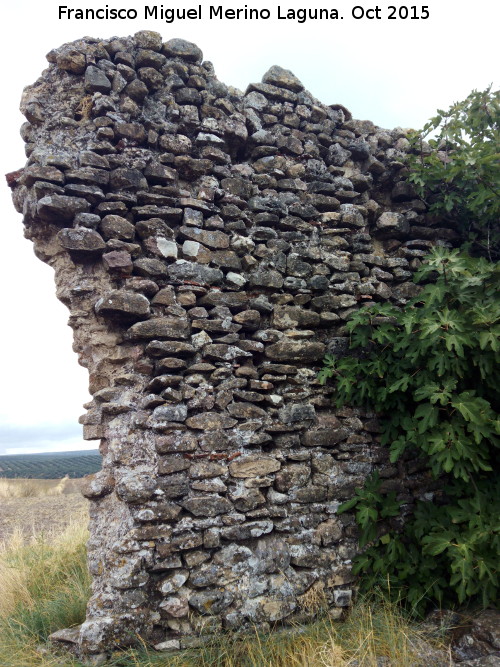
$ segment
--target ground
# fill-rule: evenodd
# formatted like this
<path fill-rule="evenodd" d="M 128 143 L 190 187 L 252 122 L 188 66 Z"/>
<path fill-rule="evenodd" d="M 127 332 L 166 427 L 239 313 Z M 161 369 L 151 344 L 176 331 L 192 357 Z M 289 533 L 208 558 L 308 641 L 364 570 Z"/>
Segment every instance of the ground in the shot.
<path fill-rule="evenodd" d="M 88 502 L 75 487 L 72 492 L 59 495 L 46 495 L 25 497 L 1 498 L 0 523 L 0 543 L 10 536 L 15 531 L 21 531 L 27 538 L 44 533 L 60 534 L 72 522 L 81 520 L 86 522 L 88 518 Z"/>

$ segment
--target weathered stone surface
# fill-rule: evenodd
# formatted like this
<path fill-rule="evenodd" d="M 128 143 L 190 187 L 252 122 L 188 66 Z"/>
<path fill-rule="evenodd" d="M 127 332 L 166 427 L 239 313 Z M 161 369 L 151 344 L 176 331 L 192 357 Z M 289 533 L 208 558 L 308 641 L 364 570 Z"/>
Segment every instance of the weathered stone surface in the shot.
<path fill-rule="evenodd" d="M 223 273 L 218 269 L 185 261 L 186 260 L 180 260 L 169 266 L 168 273 L 171 279 L 183 281 L 193 281 L 202 284 L 215 284 L 220 282 L 223 277 Z"/>
<path fill-rule="evenodd" d="M 316 342 L 303 342 L 288 340 L 283 340 L 271 345 L 266 346 L 265 353 L 268 358 L 277 361 L 288 361 L 311 362 L 318 361 L 323 358 L 327 347 L 322 343 Z"/>
<path fill-rule="evenodd" d="M 131 340 L 152 339 L 185 339 L 189 337 L 190 333 L 190 326 L 188 321 L 184 318 L 164 317 L 160 317 L 144 322 L 139 322 L 128 329 L 128 334 Z"/>
<path fill-rule="evenodd" d="M 215 430 L 232 428 L 237 422 L 237 420 L 230 417 L 227 414 L 214 412 L 206 412 L 206 413 L 195 415 L 189 418 L 186 422 L 187 426 L 194 429 L 211 431 Z"/>
<path fill-rule="evenodd" d="M 102 254 L 105 248 L 105 244 L 103 238 L 95 231 L 90 229 L 82 228 L 76 229 L 66 228 L 59 231 L 57 235 L 57 239 L 62 247 L 70 252 L 84 254 L 89 256 Z"/>
<path fill-rule="evenodd" d="M 183 236 L 196 241 L 212 249 L 223 249 L 229 247 L 229 237 L 222 232 L 218 231 L 203 230 L 195 227 L 181 227 L 179 231 Z"/>
<path fill-rule="evenodd" d="M 250 275 L 250 284 L 255 287 L 259 287 L 279 288 L 283 286 L 284 280 L 282 275 L 278 271 L 271 269 L 267 270 L 261 270 L 254 272 Z"/>
<path fill-rule="evenodd" d="M 189 62 L 200 63 L 203 57 L 202 51 L 194 44 L 182 39 L 172 39 L 163 44 L 162 51 L 165 55 L 172 57 L 178 57 Z"/>
<path fill-rule="evenodd" d="M 98 92 L 106 94 L 111 90 L 111 83 L 110 81 L 103 71 L 92 65 L 87 67 L 85 74 L 85 88 L 87 92 L 92 93 Z"/>
<path fill-rule="evenodd" d="M 100 225 L 100 231 L 104 238 L 107 240 L 114 238 L 127 241 L 133 240 L 135 235 L 135 227 L 123 217 L 116 215 L 106 215 L 103 219 Z"/>
<path fill-rule="evenodd" d="M 295 92 L 299 92 L 303 90 L 304 86 L 294 74 L 290 71 L 282 68 L 276 65 L 274 65 L 265 73 L 262 79 L 264 83 L 270 84 L 281 87 L 286 88 Z"/>
<path fill-rule="evenodd" d="M 409 230 L 409 223 L 400 213 L 390 212 L 384 212 L 378 219 L 376 223 L 376 228 L 382 231 L 387 231 L 406 234 Z"/>
<path fill-rule="evenodd" d="M 173 431 L 156 439 L 156 450 L 161 454 L 179 452 L 188 452 L 196 450 L 198 442 L 196 437 L 191 433 L 183 431 Z M 167 414 L 177 414 L 181 415 L 182 408 L 176 412 L 173 410 L 178 406 L 170 406 L 172 411 Z M 166 414 L 164 410 L 162 414 Z"/>
<path fill-rule="evenodd" d="M 255 455 L 242 457 L 230 463 L 229 468 L 230 473 L 233 477 L 240 478 L 251 478 L 269 474 L 275 472 L 280 469 L 281 465 L 279 461 L 271 457 Z"/>
<path fill-rule="evenodd" d="M 307 431 L 302 437 L 302 444 L 312 447 L 319 446 L 328 448 L 334 446 L 348 437 L 349 433 L 345 428 L 338 428 L 336 429 L 318 429 Z"/>
<path fill-rule="evenodd" d="M 182 404 L 177 405 L 162 405 L 154 409 L 152 417 L 155 423 L 170 422 L 182 422 L 186 420 L 187 414 L 187 407 Z"/>
<path fill-rule="evenodd" d="M 229 512 L 233 509 L 232 504 L 225 498 L 217 496 L 199 496 L 187 500 L 182 503 L 184 508 L 196 516 L 203 516 L 210 517 Z"/>
<path fill-rule="evenodd" d="M 89 202 L 82 198 L 55 194 L 43 197 L 38 201 L 37 208 L 37 212 L 41 219 L 47 222 L 62 225 L 66 223 L 71 223 L 76 215 L 81 212 L 85 212 L 89 210 L 90 206 Z"/>
<path fill-rule="evenodd" d="M 131 320 L 139 320 L 146 319 L 150 313 L 149 300 L 141 294 L 130 292 L 123 290 L 115 290 L 98 300 L 95 306 L 96 313 L 105 317 L 114 317 L 123 318 Z"/>
<path fill-rule="evenodd" d="M 278 306 L 274 309 L 273 316 L 273 326 L 278 329 L 297 328 L 309 328 L 318 326 L 320 322 L 320 315 L 313 311 L 309 311 L 299 307 L 289 306 Z"/>

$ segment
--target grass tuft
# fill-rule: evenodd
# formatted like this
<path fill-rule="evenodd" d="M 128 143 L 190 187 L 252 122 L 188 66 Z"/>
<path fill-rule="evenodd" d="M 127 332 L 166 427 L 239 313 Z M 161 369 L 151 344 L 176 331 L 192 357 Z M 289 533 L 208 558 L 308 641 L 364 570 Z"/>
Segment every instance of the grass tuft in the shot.
<path fill-rule="evenodd" d="M 90 577 L 87 570 L 85 545 L 88 532 L 79 524 L 72 524 L 61 536 L 47 535 L 28 540 L 17 530 L 0 549 L 0 662 L 1 667 L 26 667 L 59 664 L 77 664 L 70 661 L 62 663 L 54 657 L 40 651 L 40 645 L 44 643 L 50 633 L 58 629 L 80 623 L 84 618 L 86 605 L 90 592 Z"/>

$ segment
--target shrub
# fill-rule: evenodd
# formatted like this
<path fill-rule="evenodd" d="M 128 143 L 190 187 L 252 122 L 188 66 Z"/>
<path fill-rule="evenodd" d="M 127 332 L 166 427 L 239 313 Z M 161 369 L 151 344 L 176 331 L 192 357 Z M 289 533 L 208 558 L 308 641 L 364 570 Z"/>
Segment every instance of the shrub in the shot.
<path fill-rule="evenodd" d="M 464 239 L 472 244 L 475 253 L 485 255 L 491 260 L 500 258 L 500 91 L 492 91 L 491 86 L 484 91 L 473 91 L 464 101 L 453 104 L 447 111 L 440 110 L 425 126 L 422 131 L 413 135 L 414 153 L 409 165 L 411 172 L 409 180 L 413 182 L 422 198 L 429 204 L 429 212 L 452 223 L 462 231 Z M 424 140 L 435 134 L 426 146 Z"/>
<path fill-rule="evenodd" d="M 399 460 L 403 454 L 423 457 L 431 476 L 442 481 L 440 490 L 431 500 L 421 499 L 401 530 L 393 520 L 391 529 L 387 519 L 399 515 L 401 510 L 395 494 L 381 493 L 377 476 L 372 477 L 339 511 L 356 510 L 356 518 L 361 530 L 361 545 L 367 549 L 355 559 L 354 571 L 363 574 L 362 586 L 369 591 L 375 584 L 385 588 L 393 598 L 403 597 L 419 610 L 430 600 L 448 604 L 476 600 L 485 605 L 497 602 L 499 589 L 498 566 L 500 559 L 500 484 L 497 476 L 500 444 L 500 388 L 496 371 L 500 357 L 500 265 L 456 251 L 436 248 L 416 275 L 417 279 L 428 280 L 434 277 L 402 311 L 388 304 L 359 310 L 348 323 L 351 348 L 361 350 L 363 354 L 336 359 L 329 355 L 319 376 L 322 383 L 334 377 L 337 407 L 347 404 L 372 407 L 381 414 L 382 443 L 390 448 L 391 462 Z"/>

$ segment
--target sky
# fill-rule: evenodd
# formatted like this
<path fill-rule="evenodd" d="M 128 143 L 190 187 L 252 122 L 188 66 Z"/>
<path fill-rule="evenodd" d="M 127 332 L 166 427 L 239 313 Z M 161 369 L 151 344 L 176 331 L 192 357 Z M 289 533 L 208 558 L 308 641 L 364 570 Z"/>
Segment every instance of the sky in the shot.
<path fill-rule="evenodd" d="M 145 29 L 159 31 L 166 41 L 176 36 L 196 43 L 203 51 L 205 59 L 211 61 L 220 80 L 244 91 L 249 82 L 258 82 L 273 63 L 291 70 L 323 104 L 343 103 L 357 119 L 368 119 L 383 127 L 422 127 L 438 108 L 447 108 L 454 102 L 464 99 L 472 89 L 483 89 L 492 83 L 498 89 L 500 65 L 498 44 L 499 4 L 494 0 L 424 0 L 428 5 L 411 5 L 341 0 L 210 0 L 149 2 L 145 0 L 114 0 L 91 2 L 84 0 L 18 0 L 2 6 L 2 24 L 0 28 L 2 142 L 0 165 L 3 174 L 22 168 L 26 160 L 19 129 L 24 120 L 18 109 L 23 86 L 33 83 L 47 66 L 45 55 L 51 49 L 84 36 L 104 38 L 126 36 Z M 24 240 L 21 216 L 14 210 L 5 181 L 0 186 L 1 225 L 0 292 L 0 349 L 2 353 L 0 388 L 0 455 L 91 448 L 96 448 L 98 442 L 83 442 L 78 417 L 84 411 L 81 405 L 89 399 L 87 371 L 79 366 L 72 348 L 72 333 L 67 324 L 67 309 L 55 299 L 52 270 L 34 257 L 30 241 Z M 59 6 L 71 9 L 126 9 L 133 18 L 112 20 L 59 18 Z M 210 18 L 210 6 L 225 10 L 250 9 L 268 10 L 270 19 L 255 20 Z M 341 18 L 325 20 L 278 18 L 305 8 L 336 10 Z M 201 18 L 168 23 L 160 18 L 161 9 L 199 9 L 201 2 Z M 158 18 L 145 18 L 145 7 L 157 8 Z M 388 19 L 389 14 L 405 16 L 407 6 L 409 18 Z"/>

